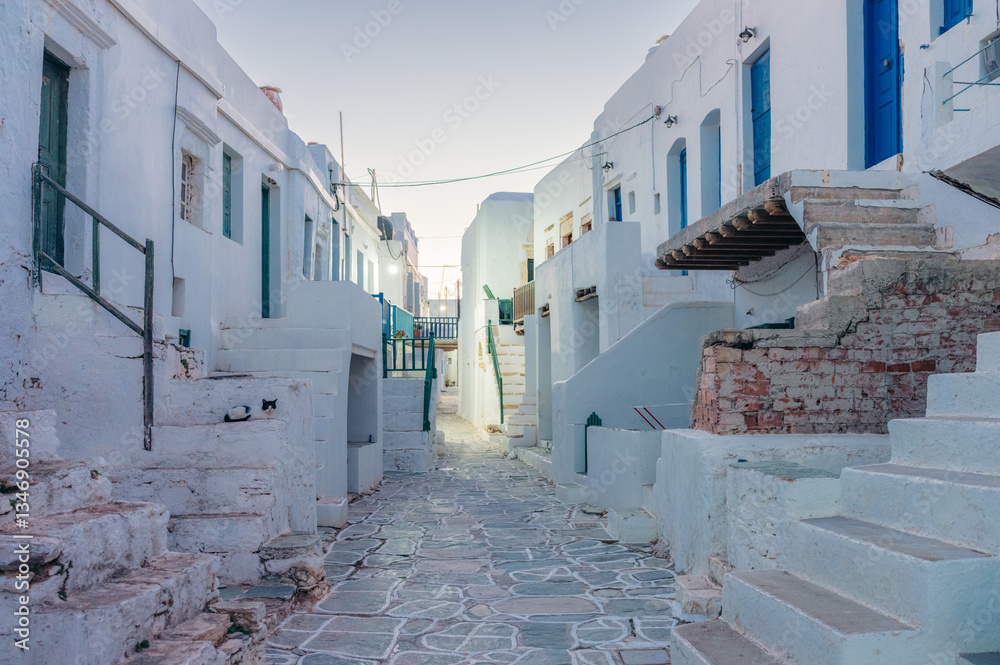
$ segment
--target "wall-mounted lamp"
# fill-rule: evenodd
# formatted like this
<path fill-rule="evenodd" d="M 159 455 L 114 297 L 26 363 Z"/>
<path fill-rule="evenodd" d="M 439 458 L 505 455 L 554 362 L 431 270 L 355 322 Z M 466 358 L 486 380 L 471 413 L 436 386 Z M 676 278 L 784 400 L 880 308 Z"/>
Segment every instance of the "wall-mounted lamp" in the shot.
<path fill-rule="evenodd" d="M 756 29 L 748 26 L 739 34 L 739 37 L 743 43 L 747 43 L 756 36 Z"/>
<path fill-rule="evenodd" d="M 608 172 L 614 168 L 614 164 L 611 162 L 607 162 L 603 165 L 603 169 L 606 173 Z"/>
<path fill-rule="evenodd" d="M 669 115 L 665 121 L 666 128 L 670 128 L 678 122 L 677 116 L 673 115 Z"/>
<path fill-rule="evenodd" d="M 389 268 L 389 273 L 394 275 L 398 273 L 398 267 L 395 265 L 390 265 Z"/>

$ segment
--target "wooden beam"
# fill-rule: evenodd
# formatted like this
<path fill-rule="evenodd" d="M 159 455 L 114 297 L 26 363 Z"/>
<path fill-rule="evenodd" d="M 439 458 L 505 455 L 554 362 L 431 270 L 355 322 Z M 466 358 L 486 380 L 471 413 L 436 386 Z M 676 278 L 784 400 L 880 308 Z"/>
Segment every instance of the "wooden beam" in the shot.
<path fill-rule="evenodd" d="M 787 209 L 784 199 L 772 199 L 764 203 L 764 208 L 767 213 L 773 216 L 782 216 L 786 217 L 790 216 L 790 212 Z"/>

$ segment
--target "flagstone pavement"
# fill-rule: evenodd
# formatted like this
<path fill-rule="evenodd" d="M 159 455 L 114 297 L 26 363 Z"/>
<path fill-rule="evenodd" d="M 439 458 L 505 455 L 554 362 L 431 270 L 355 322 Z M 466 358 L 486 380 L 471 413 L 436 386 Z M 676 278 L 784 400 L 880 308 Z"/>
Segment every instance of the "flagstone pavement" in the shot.
<path fill-rule="evenodd" d="M 554 487 L 526 464 L 501 457 L 499 446 L 480 441 L 469 424 L 454 414 L 455 394 L 448 394 L 439 412 L 438 425 L 446 432 L 448 452 L 428 474 L 388 474 L 380 491 L 351 504 L 349 526 L 338 533 L 325 559 L 332 590 L 307 613 L 294 613 L 268 641 L 268 665 L 470 665 L 474 664 L 549 665 L 658 665 L 670 662 L 667 650 L 671 629 L 678 619 L 672 564 L 643 549 L 617 544 L 604 529 L 606 521 L 595 508 L 565 505 L 556 499 Z"/>

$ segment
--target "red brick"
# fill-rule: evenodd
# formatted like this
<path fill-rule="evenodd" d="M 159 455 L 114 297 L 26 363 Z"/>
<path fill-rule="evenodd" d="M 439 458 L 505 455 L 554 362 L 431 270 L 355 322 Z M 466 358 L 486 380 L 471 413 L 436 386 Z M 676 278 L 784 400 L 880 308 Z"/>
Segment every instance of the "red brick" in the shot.
<path fill-rule="evenodd" d="M 784 417 L 782 413 L 771 411 L 765 411 L 758 414 L 757 419 L 759 428 L 778 428 L 784 426 Z"/>
<path fill-rule="evenodd" d="M 912 371 L 917 372 L 932 372 L 936 371 L 936 360 L 921 360 L 923 361 L 912 362 L 911 367 Z"/>
<path fill-rule="evenodd" d="M 886 370 L 886 364 L 883 362 L 873 361 L 862 363 L 861 371 L 864 373 L 884 373 Z"/>
<path fill-rule="evenodd" d="M 909 363 L 900 363 L 896 364 L 890 365 L 886 368 L 889 373 L 905 373 L 910 371 L 911 367 Z"/>
<path fill-rule="evenodd" d="M 768 381 L 744 381 L 741 393 L 748 396 L 765 396 L 769 394 L 770 384 Z"/>
<path fill-rule="evenodd" d="M 743 359 L 741 350 L 736 348 L 721 346 L 715 346 L 715 357 L 716 361 L 722 363 L 722 362 L 737 363 L 742 361 Z"/>

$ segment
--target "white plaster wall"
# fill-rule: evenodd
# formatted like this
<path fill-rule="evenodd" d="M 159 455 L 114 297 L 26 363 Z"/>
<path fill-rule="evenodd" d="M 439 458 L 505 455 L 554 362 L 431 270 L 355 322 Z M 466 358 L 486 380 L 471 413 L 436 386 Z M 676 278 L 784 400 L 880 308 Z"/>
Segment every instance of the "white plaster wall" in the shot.
<path fill-rule="evenodd" d="M 662 552 L 675 562 L 678 573 L 699 575 L 708 573 L 708 556 L 727 553 L 726 479 L 730 464 L 742 459 L 752 462 L 771 460 L 789 461 L 839 474 L 844 467 L 887 462 L 891 456 L 888 437 L 875 435 L 752 435 L 718 436 L 695 430 L 668 430 L 662 433 L 662 452 L 657 464 L 656 498 L 657 531 Z"/>
<path fill-rule="evenodd" d="M 658 430 L 632 430 L 603 427 L 592 427 L 587 429 L 587 479 L 588 501 L 603 508 L 616 509 L 638 508 L 643 506 L 645 495 L 644 486 L 652 486 L 656 479 L 656 462 L 661 453 L 662 432 Z"/>
<path fill-rule="evenodd" d="M 671 404 L 680 406 L 674 409 L 674 420 L 662 424 L 667 427 L 687 427 L 690 422 L 690 409 L 686 407 L 695 396 L 695 375 L 700 359 L 700 339 L 714 330 L 731 327 L 733 319 L 732 307 L 726 303 L 676 303 L 666 307 L 568 380 L 555 382 L 553 386 L 553 465 L 555 477 L 561 482 L 567 482 L 583 469 L 579 448 L 576 444 L 574 426 L 583 425 L 591 412 L 597 412 L 605 427 L 640 430 L 649 427 L 635 411 L 633 407 Z"/>

